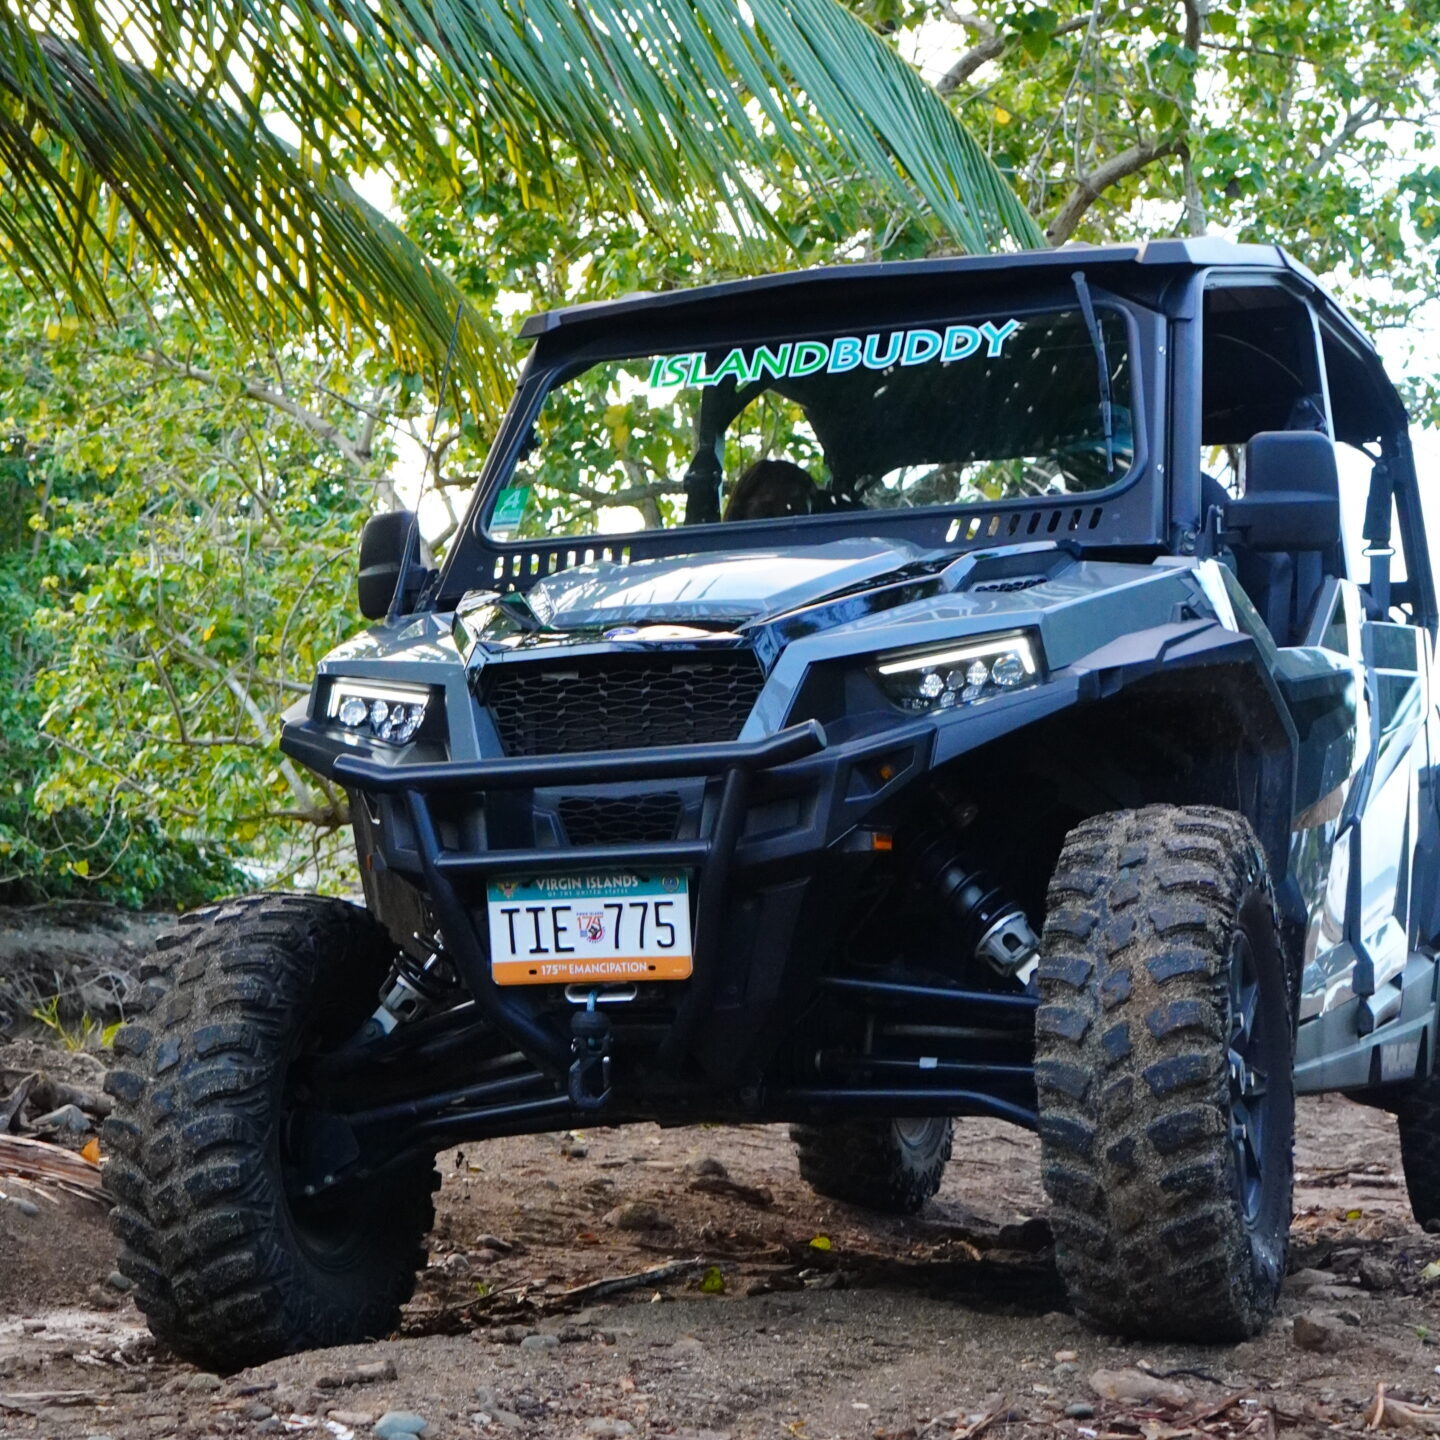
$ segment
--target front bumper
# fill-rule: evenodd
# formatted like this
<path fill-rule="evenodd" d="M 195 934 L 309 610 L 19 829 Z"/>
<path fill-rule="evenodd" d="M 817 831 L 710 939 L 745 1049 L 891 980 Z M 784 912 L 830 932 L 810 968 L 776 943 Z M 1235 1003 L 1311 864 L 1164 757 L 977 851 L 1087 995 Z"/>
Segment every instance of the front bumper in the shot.
<path fill-rule="evenodd" d="M 840 745 L 829 744 L 822 726 L 811 720 L 758 740 L 466 762 L 396 764 L 352 754 L 327 755 L 329 776 L 365 808 L 378 861 L 424 893 L 449 954 L 485 1015 L 536 1063 L 558 1076 L 571 1065 L 572 1038 L 547 987 L 501 987 L 492 979 L 485 926 L 484 884 L 497 875 L 684 869 L 693 874 L 693 971 L 689 980 L 663 983 L 673 1008 L 647 1068 L 655 1073 L 731 1087 L 756 1080 L 795 1003 L 803 1005 L 827 940 L 818 914 L 838 921 L 842 905 L 811 883 L 869 815 L 929 768 L 934 729 L 924 721 Z M 537 790 L 698 781 L 705 795 L 696 838 L 585 845 L 491 846 L 483 815 L 510 797 L 526 805 Z M 304 725 L 287 728 L 287 750 L 312 764 L 321 758 L 305 742 Z"/>

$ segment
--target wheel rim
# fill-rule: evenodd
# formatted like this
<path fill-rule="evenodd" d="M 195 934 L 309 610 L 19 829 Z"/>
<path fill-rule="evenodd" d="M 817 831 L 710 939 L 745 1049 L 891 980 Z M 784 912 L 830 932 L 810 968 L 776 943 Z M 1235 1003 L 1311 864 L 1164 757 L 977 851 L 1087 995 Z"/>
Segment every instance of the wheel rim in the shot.
<path fill-rule="evenodd" d="M 1266 1165 L 1266 1141 L 1272 1118 L 1267 1072 L 1269 1059 L 1267 1007 L 1261 1004 L 1261 985 L 1251 941 L 1243 929 L 1236 931 L 1228 962 L 1229 1022 L 1227 1057 L 1230 1109 L 1230 1133 L 1241 1209 L 1247 1226 L 1253 1227 L 1260 1216 L 1265 1193 Z"/>

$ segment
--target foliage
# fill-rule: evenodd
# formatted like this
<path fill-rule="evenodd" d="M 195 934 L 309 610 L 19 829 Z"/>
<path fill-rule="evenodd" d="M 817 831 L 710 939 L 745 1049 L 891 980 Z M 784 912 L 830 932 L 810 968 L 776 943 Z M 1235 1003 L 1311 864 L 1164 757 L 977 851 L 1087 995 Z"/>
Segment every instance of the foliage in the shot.
<path fill-rule="evenodd" d="M 122 1019 L 107 1024 L 84 1012 L 74 1026 L 67 1025 L 61 1015 L 61 997 L 56 995 L 32 1010 L 31 1017 L 40 1023 L 67 1050 L 71 1052 L 94 1049 L 110 1049 L 116 1034 L 124 1023 Z"/>
<path fill-rule="evenodd" d="M 1006 0 L 979 0 L 962 11 L 942 2 L 945 32 L 960 52 L 937 81 L 1047 230 L 1050 241 L 1128 239 L 1167 233 L 1222 233 L 1234 239 L 1279 242 L 1335 286 L 1371 331 L 1408 325 L 1437 292 L 1440 172 L 1434 161 L 1434 130 L 1440 118 L 1440 0 L 1267 0 L 1242 6 L 1229 0 L 1106 4 L 1099 0 L 1019 7 Z M 936 31 L 929 0 L 854 0 L 859 13 L 895 29 Z M 1440 377 L 1430 374 L 1411 392 L 1417 418 L 1440 424 Z"/>
<path fill-rule="evenodd" d="M 191 903 L 244 882 L 230 859 L 249 857 L 253 872 L 282 879 L 313 858 L 314 842 L 284 850 L 298 818 L 321 839 L 344 820 L 343 798 L 316 787 L 276 750 L 279 711 L 305 692 L 317 657 L 353 629 L 354 537 L 378 498 L 392 499 L 372 394 L 352 377 L 296 354 L 277 361 L 271 377 L 244 369 L 223 329 L 198 330 L 181 316 L 160 333 L 142 316 L 97 338 L 74 323 L 56 323 L 12 286 L 0 292 L 0 413 L 12 438 L 6 492 L 21 539 L 0 557 L 0 601 L 12 623 L 0 748 L 0 877 L 52 895 L 86 882 L 130 903 Z M 392 379 L 380 395 L 403 409 L 409 389 Z M 210 369 L 181 358 L 204 348 Z"/>
<path fill-rule="evenodd" d="M 43 0 L 0 10 L 0 152 L 13 202 L 0 205 L 0 235 L 9 265 L 89 314 L 108 314 L 116 275 L 124 274 L 148 304 L 175 291 L 202 313 L 219 312 L 237 334 L 364 336 L 402 370 L 435 373 L 461 297 L 445 272 L 354 192 L 349 179 L 381 155 L 402 174 L 420 163 L 450 178 L 510 170 L 520 207 L 546 209 L 576 180 L 662 234 L 699 234 L 756 258 L 746 241 L 776 235 L 775 196 L 846 184 L 856 174 L 948 244 L 972 250 L 1041 240 L 1031 218 L 955 116 L 875 34 L 834 0 L 751 0 L 746 21 L 729 0 L 531 0 L 522 10 L 498 0 L 395 0 L 381 8 L 356 0 L 174 4 L 167 0 L 98 7 L 86 0 Z M 474 399 L 503 400 L 504 369 L 483 312 L 463 307 L 457 372 Z"/>

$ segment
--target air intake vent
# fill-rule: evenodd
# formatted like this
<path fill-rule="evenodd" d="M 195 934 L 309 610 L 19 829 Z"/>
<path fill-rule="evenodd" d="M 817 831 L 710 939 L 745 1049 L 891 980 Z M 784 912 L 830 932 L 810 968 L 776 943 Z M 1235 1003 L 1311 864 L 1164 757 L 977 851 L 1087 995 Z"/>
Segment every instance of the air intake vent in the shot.
<path fill-rule="evenodd" d="M 1046 583 L 1048 576 L 1042 575 L 1030 575 L 981 582 L 968 587 L 973 592 L 1019 592 Z"/>
<path fill-rule="evenodd" d="M 670 840 L 674 838 L 681 811 L 680 797 L 672 792 L 629 797 L 564 797 L 559 804 L 559 814 L 567 838 L 572 845 L 592 845 L 629 842 L 638 843 Z"/>
<path fill-rule="evenodd" d="M 580 661 L 500 663 L 482 670 L 481 700 L 490 710 L 506 753 L 515 757 L 733 740 L 737 737 L 757 699 L 764 680 L 754 656 L 748 652 L 721 654 L 612 655 Z"/>

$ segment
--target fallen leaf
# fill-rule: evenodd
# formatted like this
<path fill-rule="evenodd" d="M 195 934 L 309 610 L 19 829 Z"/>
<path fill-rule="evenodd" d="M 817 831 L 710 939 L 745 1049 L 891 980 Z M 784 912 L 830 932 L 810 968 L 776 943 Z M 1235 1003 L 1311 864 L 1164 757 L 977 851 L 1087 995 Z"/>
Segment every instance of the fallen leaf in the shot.
<path fill-rule="evenodd" d="M 833 1248 L 832 1243 L 829 1237 L 824 1235 L 817 1235 L 810 1240 L 809 1244 L 811 1248 L 821 1251 L 829 1251 Z"/>
<path fill-rule="evenodd" d="M 701 1280 L 699 1287 L 702 1293 L 713 1294 L 724 1293 L 726 1287 L 724 1277 L 719 1266 L 711 1266 L 706 1268 Z"/>
<path fill-rule="evenodd" d="M 98 1137 L 93 1137 L 88 1140 L 79 1153 L 84 1160 L 98 1167 L 101 1155 Z"/>

